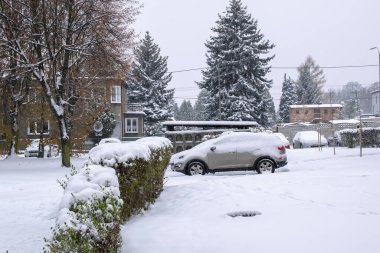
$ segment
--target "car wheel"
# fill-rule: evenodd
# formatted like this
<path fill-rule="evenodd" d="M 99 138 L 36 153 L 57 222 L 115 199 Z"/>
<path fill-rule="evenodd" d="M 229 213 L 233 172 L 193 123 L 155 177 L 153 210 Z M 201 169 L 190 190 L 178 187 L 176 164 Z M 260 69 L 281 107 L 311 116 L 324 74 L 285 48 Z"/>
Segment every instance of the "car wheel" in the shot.
<path fill-rule="evenodd" d="M 191 176 L 196 175 L 204 175 L 205 173 L 205 166 L 202 162 L 198 161 L 194 161 L 189 163 L 186 170 L 186 174 Z"/>
<path fill-rule="evenodd" d="M 273 161 L 269 159 L 261 159 L 257 164 L 255 169 L 258 174 L 262 174 L 262 172 L 266 172 L 267 171 L 273 173 L 275 172 L 275 165 Z"/>

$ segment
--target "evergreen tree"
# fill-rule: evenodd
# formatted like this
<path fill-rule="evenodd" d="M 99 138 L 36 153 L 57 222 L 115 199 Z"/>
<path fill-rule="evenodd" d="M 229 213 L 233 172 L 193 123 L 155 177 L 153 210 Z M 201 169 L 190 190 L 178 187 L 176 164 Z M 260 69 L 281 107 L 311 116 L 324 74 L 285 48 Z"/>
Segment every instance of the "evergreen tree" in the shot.
<path fill-rule="evenodd" d="M 158 45 L 154 43 L 153 39 L 147 31 L 145 37 L 141 40 L 139 45 L 134 51 L 135 60 L 132 65 L 130 76 L 126 83 L 129 95 L 129 102 L 134 103 L 142 103 L 144 107 L 145 119 L 144 117 L 145 133 L 150 136 L 163 133 L 161 123 L 173 117 L 173 102 L 174 89 L 167 89 L 168 84 L 171 80 L 172 77 L 167 68 L 167 57 L 161 57 Z"/>
<path fill-rule="evenodd" d="M 179 110 L 178 104 L 175 102 L 173 104 L 173 115 L 175 120 L 178 120 Z"/>
<path fill-rule="evenodd" d="M 296 93 L 298 97 L 298 104 L 320 104 L 322 101 L 322 96 L 323 92 L 322 91 L 323 85 L 326 81 L 324 76 L 323 71 L 315 62 L 309 55 L 303 64 L 297 68 L 299 76 L 296 85 Z"/>
<path fill-rule="evenodd" d="M 275 46 L 265 39 L 258 27 L 257 22 L 251 15 L 247 13 L 247 8 L 243 6 L 241 0 L 231 0 L 229 5 L 223 15 L 219 15 L 219 19 L 216 23 L 216 27 L 212 28 L 214 35 L 206 42 L 207 52 L 206 53 L 208 69 L 202 72 L 203 76 L 203 80 L 197 84 L 208 92 L 209 96 L 207 103 L 205 103 L 207 114 L 209 120 L 254 120 L 263 125 L 267 125 L 267 104 L 270 99 L 265 97 L 265 93 L 271 86 L 272 81 L 267 79 L 266 75 L 270 70 L 269 62 L 275 56 L 264 56 Z"/>
<path fill-rule="evenodd" d="M 270 126 L 276 123 L 277 121 L 277 117 L 274 103 L 273 98 L 270 93 L 268 88 L 265 92 L 264 101 L 265 104 L 267 105 L 266 110 L 264 114 L 264 118 L 262 118 L 263 125 L 268 126 Z"/>
<path fill-rule="evenodd" d="M 194 112 L 193 107 L 190 101 L 184 100 L 183 101 L 180 106 L 178 114 L 178 120 L 186 121 L 190 121 L 194 120 Z"/>
<path fill-rule="evenodd" d="M 295 86 L 292 79 L 284 74 L 284 79 L 282 87 L 282 94 L 280 99 L 279 110 L 279 122 L 286 123 L 290 122 L 289 121 L 289 106 L 297 104 L 297 96 L 295 90 Z"/>
<path fill-rule="evenodd" d="M 208 94 L 206 90 L 202 89 L 198 95 L 197 100 L 195 103 L 194 108 L 194 120 L 200 121 L 204 121 L 208 119 L 207 114 L 205 103 L 206 104 L 208 100 Z"/>

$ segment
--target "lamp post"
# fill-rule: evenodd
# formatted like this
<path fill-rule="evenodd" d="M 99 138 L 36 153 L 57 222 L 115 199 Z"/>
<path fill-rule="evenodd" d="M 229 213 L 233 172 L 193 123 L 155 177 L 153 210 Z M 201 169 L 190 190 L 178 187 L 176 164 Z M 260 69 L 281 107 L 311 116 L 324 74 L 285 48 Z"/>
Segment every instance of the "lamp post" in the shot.
<path fill-rule="evenodd" d="M 378 47 L 373 47 L 369 49 L 371 50 L 375 50 L 376 49 L 378 53 L 379 57 L 379 78 L 378 83 L 379 81 L 378 86 L 379 91 L 380 89 L 380 51 Z"/>

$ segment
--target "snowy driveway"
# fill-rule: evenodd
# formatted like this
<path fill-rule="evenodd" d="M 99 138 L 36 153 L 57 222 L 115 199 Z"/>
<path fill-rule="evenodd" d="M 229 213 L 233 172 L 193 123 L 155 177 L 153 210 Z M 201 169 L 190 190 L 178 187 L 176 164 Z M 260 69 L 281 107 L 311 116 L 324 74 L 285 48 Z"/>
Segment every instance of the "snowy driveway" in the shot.
<path fill-rule="evenodd" d="M 378 252 L 380 245 L 380 149 L 364 149 L 364 157 L 360 158 L 358 149 L 339 148 L 335 157 L 329 147 L 320 152 L 316 149 L 288 150 L 289 165 L 281 169 L 279 173 L 258 175 L 252 172 L 238 172 L 192 177 L 172 172 L 167 172 L 167 183 L 161 196 L 154 206 L 142 215 L 135 217 L 127 223 L 123 230 L 124 252 L 140 253 L 161 252 L 173 253 L 192 252 L 301 252 L 354 252 Z M 225 214 L 236 211 L 258 211 L 263 214 L 252 217 L 230 217 Z"/>

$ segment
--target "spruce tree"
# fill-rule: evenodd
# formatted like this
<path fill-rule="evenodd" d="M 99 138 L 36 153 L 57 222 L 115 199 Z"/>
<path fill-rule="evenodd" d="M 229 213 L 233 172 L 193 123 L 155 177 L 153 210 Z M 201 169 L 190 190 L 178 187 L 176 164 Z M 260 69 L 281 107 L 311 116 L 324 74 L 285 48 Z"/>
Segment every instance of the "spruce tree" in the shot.
<path fill-rule="evenodd" d="M 194 120 L 194 112 L 193 107 L 190 101 L 185 100 L 184 99 L 179 108 L 178 116 L 178 120 L 186 121 L 190 121 Z"/>
<path fill-rule="evenodd" d="M 299 76 L 296 85 L 296 93 L 298 97 L 298 104 L 320 104 L 322 101 L 322 97 L 323 93 L 322 91 L 323 85 L 326 81 L 324 76 L 323 71 L 315 62 L 309 55 L 306 60 L 303 64 L 297 68 Z"/>
<path fill-rule="evenodd" d="M 292 79 L 285 74 L 284 75 L 284 79 L 282 87 L 282 94 L 280 99 L 279 110 L 279 122 L 284 123 L 288 123 L 289 121 L 289 106 L 297 104 L 297 96 L 295 90 L 295 86 Z"/>
<path fill-rule="evenodd" d="M 145 133 L 150 136 L 155 135 L 162 134 L 162 128 L 161 123 L 173 117 L 173 102 L 174 89 L 168 89 L 167 87 L 172 77 L 167 68 L 167 57 L 161 57 L 158 45 L 154 43 L 153 39 L 147 31 L 145 36 L 140 42 L 139 46 L 134 51 L 135 60 L 132 65 L 130 76 L 126 83 L 129 97 L 129 103 L 143 103 L 145 116 L 144 121 Z"/>
<path fill-rule="evenodd" d="M 194 120 L 200 121 L 204 121 L 208 119 L 205 104 L 207 103 L 208 99 L 208 94 L 206 90 L 202 89 L 198 95 L 197 99 L 194 106 Z"/>
<path fill-rule="evenodd" d="M 265 97 L 265 92 L 271 87 L 272 81 L 265 78 L 270 69 L 269 62 L 275 56 L 266 56 L 274 46 L 270 41 L 264 39 L 264 37 L 258 27 L 257 22 L 247 11 L 247 7 L 243 6 L 241 0 L 231 0 L 226 10 L 219 18 L 216 22 L 216 26 L 211 30 L 215 33 L 205 44 L 207 48 L 206 61 L 208 68 L 202 72 L 203 76 L 203 80 L 197 84 L 207 91 L 209 95 L 208 101 L 205 105 L 209 120 L 254 120 L 265 126 L 269 123 L 266 121 L 268 97 Z"/>

